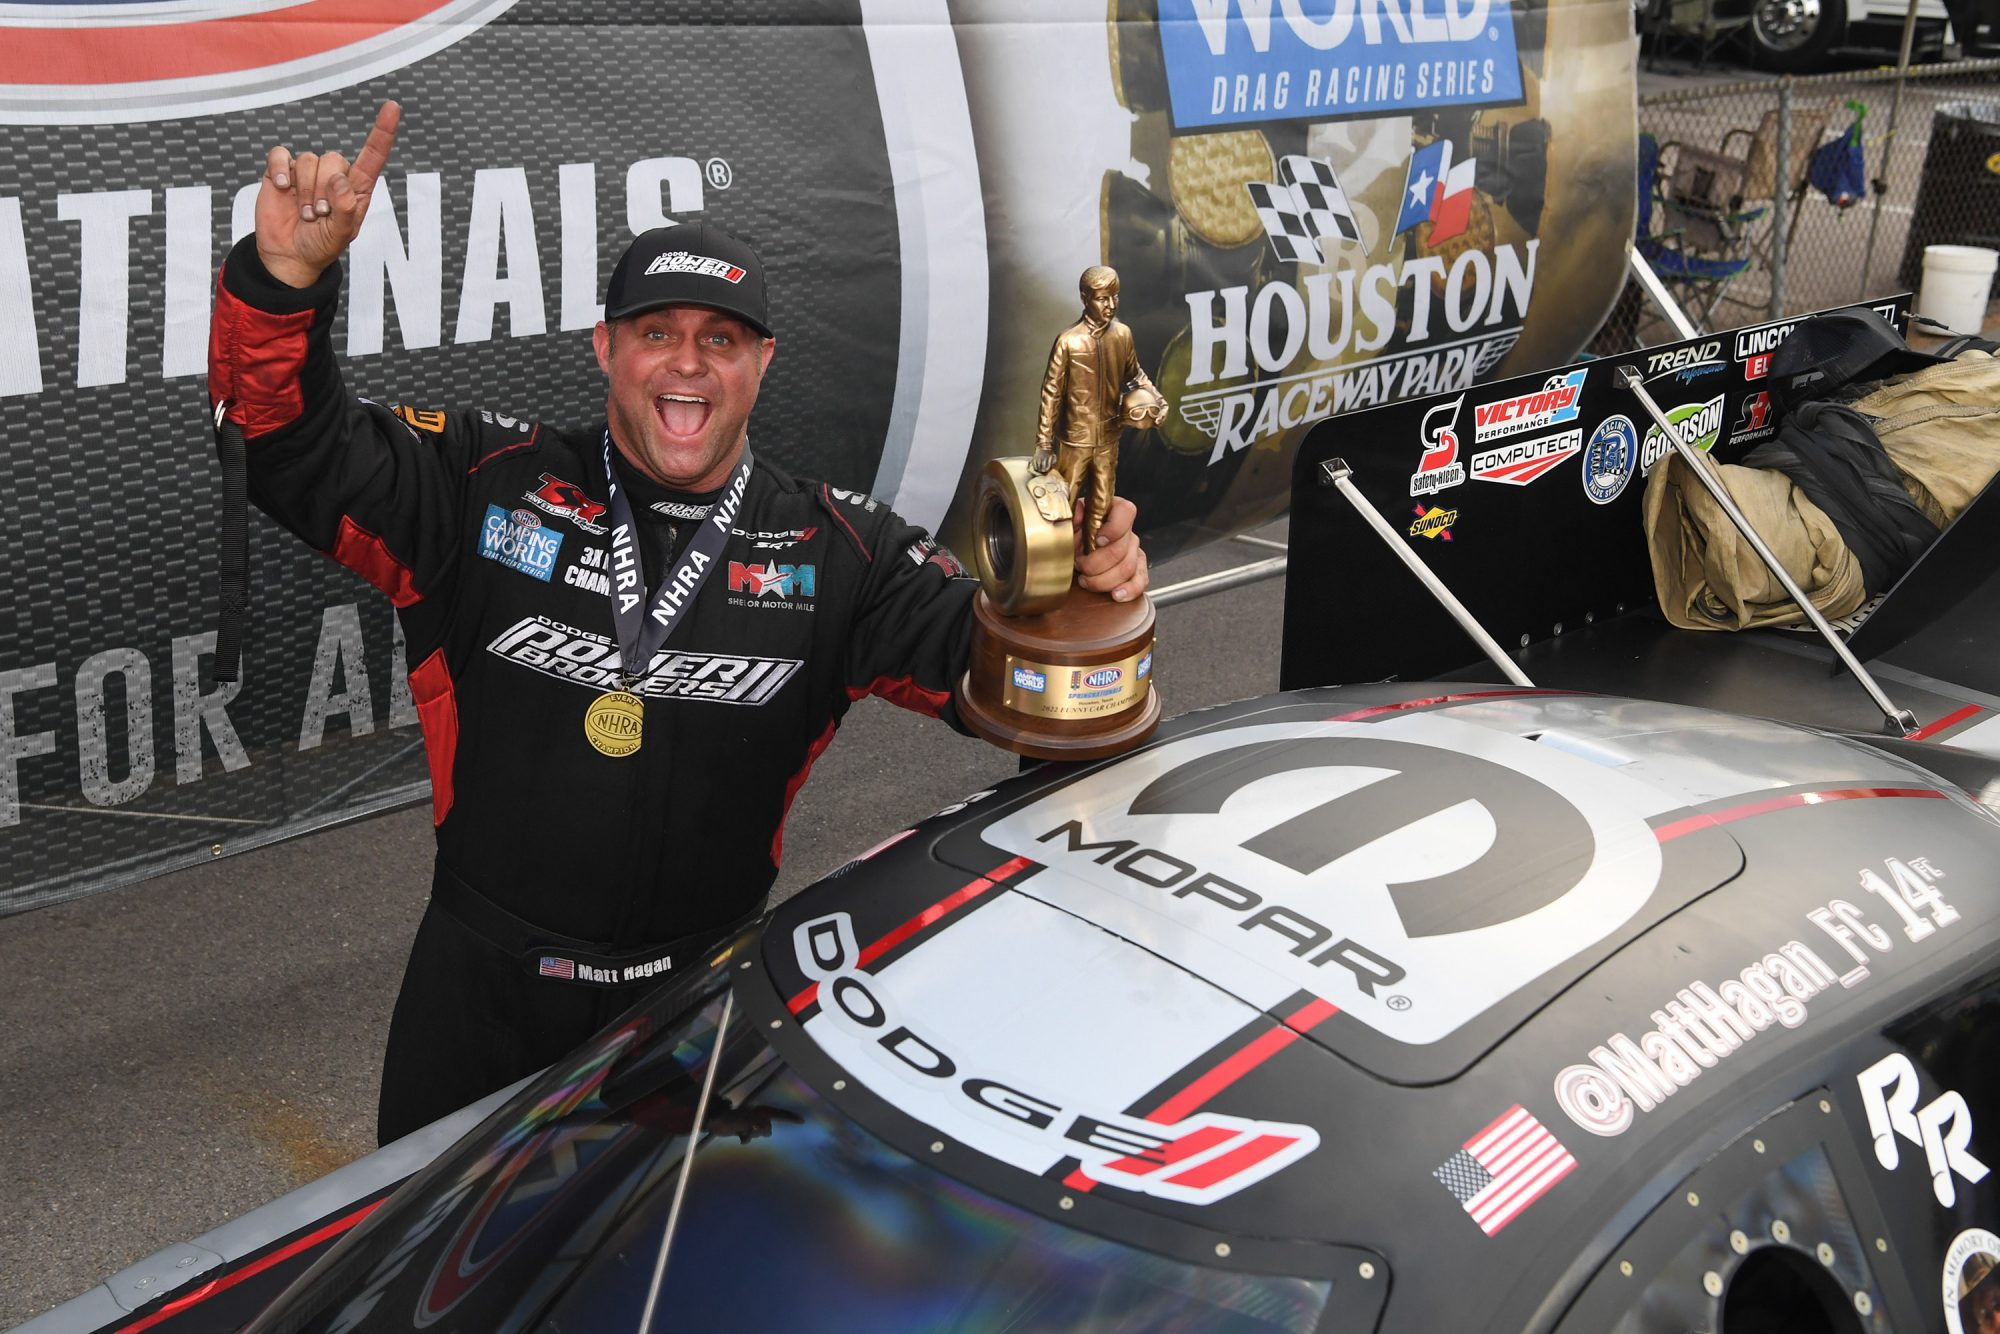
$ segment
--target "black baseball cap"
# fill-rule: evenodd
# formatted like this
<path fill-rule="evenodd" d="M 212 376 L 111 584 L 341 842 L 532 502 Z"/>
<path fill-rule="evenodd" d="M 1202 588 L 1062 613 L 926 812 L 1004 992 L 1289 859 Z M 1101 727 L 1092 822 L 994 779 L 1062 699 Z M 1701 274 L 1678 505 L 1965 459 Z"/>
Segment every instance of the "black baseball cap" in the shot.
<path fill-rule="evenodd" d="M 1837 397 L 1847 385 L 1868 382 L 1941 364 L 1945 359 L 1911 349 L 1900 333 L 1884 318 L 1867 307 L 1855 306 L 1821 314 L 1799 323 L 1774 352 L 1769 369 L 1773 393 L 1785 407 L 1809 399 Z"/>
<path fill-rule="evenodd" d="M 761 261 L 749 246 L 706 220 L 654 228 L 637 236 L 615 265 L 606 290 L 605 320 L 614 320 L 663 306 L 685 304 L 711 307 L 739 317 L 765 337 L 773 337 Z"/>

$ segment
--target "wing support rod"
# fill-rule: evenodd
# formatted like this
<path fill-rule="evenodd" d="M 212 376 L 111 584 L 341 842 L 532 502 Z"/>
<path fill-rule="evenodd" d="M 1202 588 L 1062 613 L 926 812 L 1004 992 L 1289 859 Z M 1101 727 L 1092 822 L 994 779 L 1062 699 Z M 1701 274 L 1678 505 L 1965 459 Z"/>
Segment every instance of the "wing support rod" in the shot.
<path fill-rule="evenodd" d="M 1535 685 L 1435 574 L 1413 554 L 1351 481 L 1352 470 L 1344 459 L 1336 457 L 1321 461 L 1322 484 L 1335 487 L 1370 527 L 1513 684 L 1531 690 Z"/>
<path fill-rule="evenodd" d="M 1614 381 L 1631 392 L 1694 475 L 1709 492 L 1737 530 L 1754 549 L 1766 568 L 1780 583 L 1886 718 L 1885 730 L 1905 737 L 1919 729 L 1912 712 L 1897 708 L 1806 595 L 1751 524 L 1701 455 L 1683 440 L 1646 389 L 1637 370 L 1629 365 L 1618 367 L 1613 374 Z"/>

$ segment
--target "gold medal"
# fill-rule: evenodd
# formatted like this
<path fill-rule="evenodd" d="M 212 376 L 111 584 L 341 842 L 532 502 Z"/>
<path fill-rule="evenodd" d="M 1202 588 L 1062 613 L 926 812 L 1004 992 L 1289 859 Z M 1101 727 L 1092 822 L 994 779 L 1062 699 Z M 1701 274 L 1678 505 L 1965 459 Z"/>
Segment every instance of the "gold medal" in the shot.
<path fill-rule="evenodd" d="M 642 700 L 634 694 L 620 690 L 600 695 L 587 709 L 584 725 L 587 740 L 600 752 L 611 757 L 623 757 L 636 752 L 641 746 L 644 708 Z"/>

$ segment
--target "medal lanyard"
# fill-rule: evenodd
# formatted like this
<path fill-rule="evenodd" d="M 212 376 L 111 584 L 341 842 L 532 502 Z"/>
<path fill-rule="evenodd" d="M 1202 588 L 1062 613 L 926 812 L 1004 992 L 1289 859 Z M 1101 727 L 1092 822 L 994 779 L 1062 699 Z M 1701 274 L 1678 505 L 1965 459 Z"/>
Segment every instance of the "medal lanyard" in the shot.
<path fill-rule="evenodd" d="M 653 657 L 688 610 L 717 561 L 733 527 L 744 496 L 753 461 L 746 441 L 738 464 L 711 511 L 658 586 L 649 606 L 632 507 L 616 477 L 608 425 L 603 437 L 603 462 L 612 527 L 611 544 L 612 585 L 610 591 L 625 687 L 630 690 L 647 674 Z"/>

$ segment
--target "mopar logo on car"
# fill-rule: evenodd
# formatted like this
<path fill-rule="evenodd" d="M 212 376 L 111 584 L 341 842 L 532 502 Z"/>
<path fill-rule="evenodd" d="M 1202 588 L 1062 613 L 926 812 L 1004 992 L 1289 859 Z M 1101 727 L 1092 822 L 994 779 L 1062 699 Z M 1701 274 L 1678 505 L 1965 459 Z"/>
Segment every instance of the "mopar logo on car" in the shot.
<path fill-rule="evenodd" d="M 1015 666 L 1012 671 L 1012 680 L 1016 688 L 1037 693 L 1045 693 L 1047 686 L 1046 674 L 1023 667 Z"/>
<path fill-rule="evenodd" d="M 1293 0 L 1276 7 L 1267 0 L 1160 0 L 1157 25 L 1175 128 L 1181 132 L 1249 122 L 1370 116 L 1419 107 L 1516 105 L 1523 95 L 1510 5 L 1503 0 Z"/>
<path fill-rule="evenodd" d="M 563 539 L 563 534 L 542 528 L 535 516 L 518 510 L 511 513 L 497 505 L 488 505 L 480 536 L 479 552 L 481 556 L 545 582 L 550 581 Z"/>

